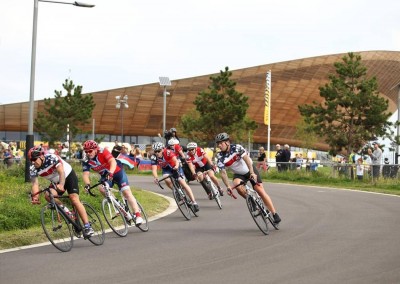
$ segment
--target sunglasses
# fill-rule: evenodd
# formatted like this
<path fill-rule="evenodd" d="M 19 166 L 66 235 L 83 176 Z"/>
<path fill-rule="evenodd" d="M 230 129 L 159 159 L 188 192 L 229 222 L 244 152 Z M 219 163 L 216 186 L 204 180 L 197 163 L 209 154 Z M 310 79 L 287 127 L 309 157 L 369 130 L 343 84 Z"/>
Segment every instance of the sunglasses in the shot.
<path fill-rule="evenodd" d="M 34 158 L 30 159 L 31 162 L 35 162 L 39 157 Z"/>
<path fill-rule="evenodd" d="M 86 155 L 87 154 L 91 154 L 94 150 L 92 149 L 90 150 L 85 150 Z"/>
<path fill-rule="evenodd" d="M 195 148 L 191 149 L 189 149 L 190 152 L 195 151 Z"/>
<path fill-rule="evenodd" d="M 160 153 L 161 151 L 162 150 L 158 150 L 154 151 L 154 153 Z"/>

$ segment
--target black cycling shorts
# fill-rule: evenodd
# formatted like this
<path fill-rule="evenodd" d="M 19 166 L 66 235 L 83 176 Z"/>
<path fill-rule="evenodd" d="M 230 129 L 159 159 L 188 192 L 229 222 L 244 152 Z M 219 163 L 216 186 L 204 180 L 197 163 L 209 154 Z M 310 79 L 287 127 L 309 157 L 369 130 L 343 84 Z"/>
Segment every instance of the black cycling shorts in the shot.
<path fill-rule="evenodd" d="M 74 170 L 72 168 L 72 170 L 68 176 L 67 176 L 65 181 L 64 188 L 68 193 L 68 194 L 72 194 L 75 193 L 79 195 L 79 190 L 78 179 L 76 174 Z M 57 190 L 58 195 L 60 196 L 65 192 L 59 192 L 61 191 Z"/>

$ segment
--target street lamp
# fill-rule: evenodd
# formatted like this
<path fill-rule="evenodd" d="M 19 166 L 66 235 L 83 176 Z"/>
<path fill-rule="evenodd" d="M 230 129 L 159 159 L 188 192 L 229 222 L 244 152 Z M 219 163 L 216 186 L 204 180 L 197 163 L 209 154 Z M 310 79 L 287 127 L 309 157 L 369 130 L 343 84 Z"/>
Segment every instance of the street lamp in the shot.
<path fill-rule="evenodd" d="M 34 0 L 33 28 L 32 37 L 32 42 L 31 65 L 30 88 L 29 106 L 28 127 L 28 132 L 26 136 L 25 155 L 26 162 L 25 165 L 25 181 L 28 182 L 30 181 L 30 177 L 29 172 L 30 162 L 28 156 L 28 150 L 34 146 L 33 124 L 34 110 L 34 96 L 35 76 L 36 54 L 37 29 L 38 9 L 38 3 L 43 2 L 63 4 L 74 5 L 72 6 L 91 8 L 96 5 L 87 4 L 80 2 L 62 2 L 54 1 L 38 0 Z"/>
<path fill-rule="evenodd" d="M 117 109 L 121 109 L 121 142 L 124 142 L 123 135 L 123 110 L 124 108 L 128 108 L 130 106 L 127 103 L 128 97 L 129 96 L 125 95 L 121 98 L 121 96 L 116 96 L 117 103 L 116 106 Z"/>
<path fill-rule="evenodd" d="M 167 91 L 167 86 L 171 86 L 171 82 L 169 78 L 167 77 L 159 77 L 159 83 L 163 88 L 163 134 L 165 133 L 166 127 L 166 96 L 170 94 Z"/>

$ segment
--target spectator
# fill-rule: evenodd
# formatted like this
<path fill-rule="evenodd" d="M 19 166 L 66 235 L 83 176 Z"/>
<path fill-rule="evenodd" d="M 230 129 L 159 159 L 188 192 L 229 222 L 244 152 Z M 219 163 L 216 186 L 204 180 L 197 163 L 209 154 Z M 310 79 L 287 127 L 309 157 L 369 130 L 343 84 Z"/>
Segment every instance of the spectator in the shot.
<path fill-rule="evenodd" d="M 313 157 L 310 164 L 310 168 L 311 172 L 313 172 L 317 171 L 318 167 L 318 163 L 316 162 L 314 158 Z"/>
<path fill-rule="evenodd" d="M 302 169 L 303 159 L 301 152 L 300 154 L 296 154 L 296 168 L 297 170 L 301 170 Z"/>
<path fill-rule="evenodd" d="M 285 144 L 284 147 L 283 154 L 284 152 L 284 157 L 283 161 L 284 163 L 282 164 L 283 168 L 284 172 L 285 171 L 289 168 L 291 156 L 291 153 L 290 148 L 288 144 Z"/>
<path fill-rule="evenodd" d="M 259 171 L 261 167 L 264 170 L 262 171 L 267 171 L 266 158 L 267 158 L 266 155 L 264 147 L 260 147 L 259 149 L 257 161 L 258 161 L 256 169 L 257 168 Z"/>
<path fill-rule="evenodd" d="M 374 146 L 374 150 L 372 153 L 372 151 L 369 147 L 368 152 L 368 154 L 370 157 L 372 161 L 372 172 L 373 178 L 379 178 L 380 174 L 381 164 L 382 151 L 379 147 L 379 145 L 376 141 L 373 145 Z"/>
<path fill-rule="evenodd" d="M 275 154 L 276 165 L 279 172 L 284 170 L 284 166 L 283 166 L 282 162 L 285 162 L 285 154 L 283 148 L 282 150 L 280 144 L 277 144 L 276 147 L 276 156 Z"/>
<path fill-rule="evenodd" d="M 364 168 L 363 161 L 362 157 L 360 157 L 357 159 L 356 168 L 356 172 L 357 178 L 358 180 L 362 180 L 363 178 L 364 172 Z"/>

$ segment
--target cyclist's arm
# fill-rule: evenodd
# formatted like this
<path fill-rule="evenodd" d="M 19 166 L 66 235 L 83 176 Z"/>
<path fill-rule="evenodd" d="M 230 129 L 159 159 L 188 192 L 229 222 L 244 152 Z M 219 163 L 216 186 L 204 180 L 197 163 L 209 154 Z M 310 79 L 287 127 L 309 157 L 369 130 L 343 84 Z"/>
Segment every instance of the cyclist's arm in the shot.
<path fill-rule="evenodd" d="M 254 178 L 254 176 L 256 176 L 254 172 L 252 163 L 250 158 L 249 155 L 245 154 L 243 157 L 243 159 L 245 162 L 248 168 L 250 173 L 250 177 L 256 180 L 257 180 L 257 177 Z"/>
<path fill-rule="evenodd" d="M 223 182 L 227 188 L 231 188 L 230 187 L 228 176 L 225 169 L 222 169 L 220 172 L 221 178 Z"/>
<path fill-rule="evenodd" d="M 90 185 L 90 172 L 88 171 L 84 171 L 82 175 L 83 183 L 86 185 Z"/>
<path fill-rule="evenodd" d="M 157 165 L 152 165 L 151 168 L 152 166 L 152 170 L 153 178 L 156 179 L 158 178 Z"/>
<path fill-rule="evenodd" d="M 32 186 L 31 193 L 34 198 L 38 199 L 38 198 L 37 194 L 36 196 L 33 196 L 37 193 L 39 192 L 39 185 L 38 178 L 36 177 L 32 177 L 31 182 Z"/>
<path fill-rule="evenodd" d="M 110 158 L 107 162 L 109 165 L 109 170 L 110 174 L 114 174 L 115 170 L 116 172 L 117 164 L 116 159 L 112 157 L 113 158 Z"/>
<path fill-rule="evenodd" d="M 56 167 L 59 177 L 59 181 L 57 185 L 57 188 L 60 190 L 64 191 L 65 179 L 66 179 L 64 169 L 64 167 L 61 161 L 57 167 Z"/>

